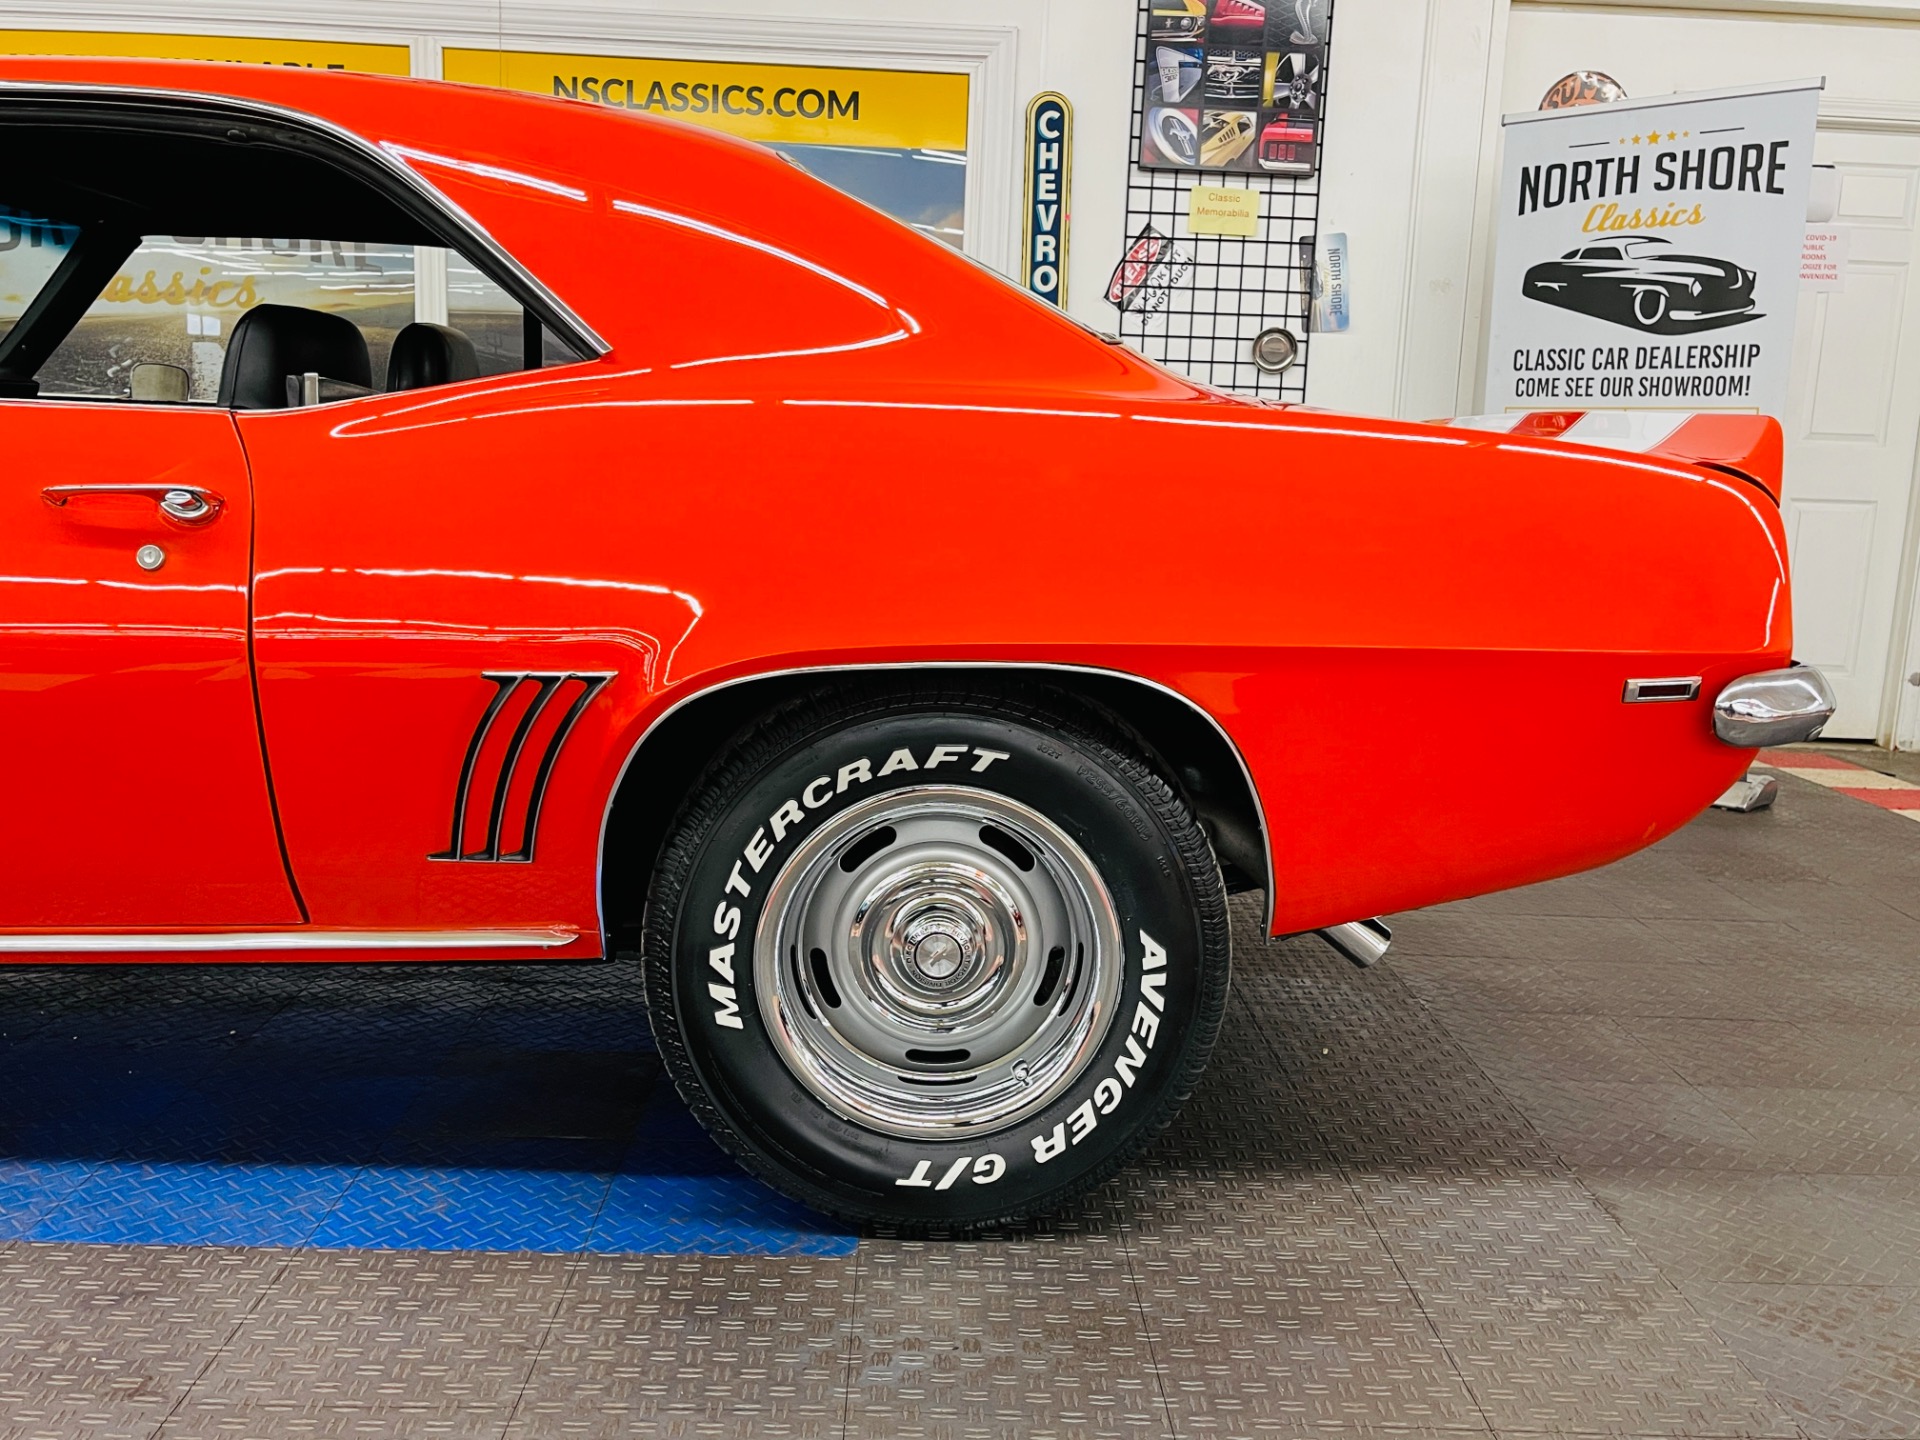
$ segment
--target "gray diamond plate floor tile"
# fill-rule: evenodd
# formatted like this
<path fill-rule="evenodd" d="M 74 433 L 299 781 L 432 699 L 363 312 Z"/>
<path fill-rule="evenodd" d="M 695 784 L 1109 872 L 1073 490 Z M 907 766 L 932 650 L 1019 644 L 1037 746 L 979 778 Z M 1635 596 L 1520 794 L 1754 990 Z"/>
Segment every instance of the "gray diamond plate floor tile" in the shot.
<path fill-rule="evenodd" d="M 1509 1082 L 1505 1087 L 1544 1139 L 1569 1165 L 1642 1168 L 1753 1169 L 1764 1146 L 1730 1109 L 1705 1092 L 1684 1084 L 1547 1083 L 1536 1080 L 1523 1086 Z"/>
<path fill-rule="evenodd" d="M 1597 1283 L 1520 1287 L 1429 1298 L 1424 1302 L 1447 1347 L 1497 1434 L 1516 1428 L 1533 1431 L 1701 1437 L 1796 1436 L 1796 1427 L 1746 1366 L 1680 1292 L 1664 1279 L 1614 1280 Z"/>
<path fill-rule="evenodd" d="M 1749 1168 L 1808 1174 L 1830 1173 L 1900 1175 L 1920 1175 L 1920 1097 L 1899 1093 L 1883 1094 L 1856 1090 L 1704 1086 L 1698 1091 L 1754 1137 Z"/>
<path fill-rule="evenodd" d="M 1286 1233 L 1287 1207 L 1260 1205 L 1239 1225 L 1222 1224 L 1211 1209 L 1190 1209 L 1185 1222 L 1159 1211 L 1134 1240 L 1145 1315 L 1163 1371 L 1176 1434 L 1318 1433 L 1330 1426 L 1413 1426 L 1484 1431 L 1484 1420 L 1378 1235 L 1364 1224 L 1317 1226 L 1310 1219 L 1337 1196 L 1309 1195 L 1295 1212 L 1297 1236 Z"/>
<path fill-rule="evenodd" d="M 1673 1083 L 1678 1077 L 1662 1055 L 1631 1032 L 1628 1023 L 1601 1016 L 1575 1016 L 1562 1013 L 1488 1014 L 1448 1012 L 1443 1021 L 1445 1031 L 1464 1046 L 1477 1066 L 1497 1080 L 1581 1084 L 1592 1082 Z"/>
<path fill-rule="evenodd" d="M 1627 1023 L 1686 1079 L 1694 1084 L 1815 1089 L 1830 1088 L 1920 1095 L 1920 1026 L 1873 1023 L 1825 1023 L 1805 1019 L 1753 1025 L 1745 1034 L 1737 1026 L 1698 1027 L 1698 1022 L 1633 1021 Z"/>
<path fill-rule="evenodd" d="M 273 1254 L 239 1251 L 12 1245 L 0 1249 L 0 1434 L 93 1438 L 124 1434 L 149 1435 L 189 1391 L 211 1359 L 260 1300 L 282 1260 Z"/>
<path fill-rule="evenodd" d="M 1061 1437 L 1158 1436 L 1166 1434 L 1166 1416 L 1151 1343 L 1141 1324 L 1126 1253 L 1117 1236 L 1093 1235 L 1076 1240 L 952 1243 L 873 1241 L 858 1253 L 858 1308 L 850 1359 L 852 1434 L 877 1440 L 1041 1434 Z"/>
<path fill-rule="evenodd" d="M 1636 1246 L 1674 1280 L 1836 1285 L 1920 1284 L 1920 1207 L 1914 1181 L 1903 1177 L 1797 1176 L 1735 1171 L 1667 1170 L 1591 1170 L 1583 1177 Z"/>
<path fill-rule="evenodd" d="M 1401 1270 L 1422 1296 L 1480 1293 L 1514 1286 L 1643 1282 L 1657 1274 L 1647 1257 L 1581 1183 L 1566 1173 L 1543 1172 L 1512 1175 L 1404 1172 L 1354 1177 L 1356 1195 Z"/>
<path fill-rule="evenodd" d="M 1811 1440 L 1872 1440 L 1876 1437 L 1920 1435 L 1920 1289 L 1904 1287 L 1733 1285 L 1688 1281 L 1681 1288 L 1752 1373 L 1765 1377 L 1775 1398 Z"/>
<path fill-rule="evenodd" d="M 540 1353 L 531 1367 L 508 1434 L 514 1440 L 567 1436 L 827 1437 L 838 1433 L 845 1414 L 853 1261 L 838 1259 L 672 1256 L 593 1257 L 578 1261 Z"/>
<path fill-rule="evenodd" d="M 504 1425 L 568 1278 L 568 1260 L 553 1256 L 311 1252 L 287 1259 L 280 1280 L 243 1322 L 169 1421 L 164 1440 L 229 1440 L 235 1433 L 412 1436 L 446 1433 L 497 1434 Z"/>

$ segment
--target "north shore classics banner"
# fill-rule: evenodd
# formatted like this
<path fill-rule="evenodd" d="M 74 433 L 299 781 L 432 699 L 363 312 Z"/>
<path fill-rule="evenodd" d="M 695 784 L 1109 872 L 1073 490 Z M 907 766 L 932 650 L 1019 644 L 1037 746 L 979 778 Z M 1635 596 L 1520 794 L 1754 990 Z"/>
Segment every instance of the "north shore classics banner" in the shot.
<path fill-rule="evenodd" d="M 1484 410 L 1622 409 L 1721 410 L 1782 414 L 1786 400 L 1820 81 L 1814 80 L 1743 90 L 1685 94 L 1507 116 Z"/>

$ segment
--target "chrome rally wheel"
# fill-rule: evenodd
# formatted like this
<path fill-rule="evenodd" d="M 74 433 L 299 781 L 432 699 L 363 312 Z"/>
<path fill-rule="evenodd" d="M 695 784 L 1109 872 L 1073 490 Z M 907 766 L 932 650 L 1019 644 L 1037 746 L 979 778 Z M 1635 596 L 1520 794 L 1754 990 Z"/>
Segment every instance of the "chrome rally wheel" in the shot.
<path fill-rule="evenodd" d="M 755 944 L 755 981 L 763 1018 L 779 1052 L 802 1083 L 830 1110 L 891 1135 L 951 1139 L 1000 1129 L 1044 1108 L 1083 1072 L 1113 1012 L 1119 988 L 1120 935 L 1112 901 L 1092 863 L 1068 835 L 1033 808 L 990 792 L 944 786 L 908 788 L 862 802 L 834 817 L 798 848 L 773 881 Z"/>
<path fill-rule="evenodd" d="M 746 1167 L 805 1203 L 848 1219 L 917 1228 L 987 1224 L 1054 1208 L 1109 1175 L 1167 1122 L 1204 1067 L 1224 1007 L 1230 961 L 1223 885 L 1207 839 L 1159 763 L 1106 714 L 1040 685 L 960 686 L 845 681 L 774 712 L 723 749 L 674 822 L 651 878 L 644 951 L 648 1007 L 664 1064 L 700 1121 Z"/>

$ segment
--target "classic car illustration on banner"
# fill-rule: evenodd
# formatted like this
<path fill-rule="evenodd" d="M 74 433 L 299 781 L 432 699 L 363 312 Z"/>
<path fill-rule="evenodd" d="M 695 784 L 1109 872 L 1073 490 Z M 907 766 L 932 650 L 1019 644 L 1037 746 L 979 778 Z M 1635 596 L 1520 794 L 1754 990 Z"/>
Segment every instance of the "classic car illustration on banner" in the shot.
<path fill-rule="evenodd" d="M 1526 297 L 1646 332 L 1672 334 L 1722 327 L 1760 318 L 1754 307 L 1754 272 L 1729 261 L 1675 252 L 1665 238 L 1638 235 L 1610 238 L 1573 249 L 1558 259 L 1534 265 L 1525 272 L 1523 287 Z"/>
<path fill-rule="evenodd" d="M 251 65 L 0 59 L 0 350 L 0 734 L 0 958 L 9 963 L 359 961 L 608 963 L 645 996 L 660 1057 L 695 1116 L 751 1171 L 823 1211 L 909 1227 L 982 1224 L 1055 1209 L 1111 1175 L 1175 1117 L 1210 1057 L 1230 987 L 1229 895 L 1261 935 L 1324 931 L 1365 959 L 1385 944 L 1371 917 L 1567 874 L 1625 856 L 1684 825 L 1744 771 L 1757 748 L 1815 734 L 1833 703 L 1817 673 L 1794 666 L 1777 423 L 1758 416 L 1528 418 L 1446 427 L 1257 404 L 1193 384 L 751 142 L 608 106 L 459 85 Z M 1139 235 L 1108 295 L 1146 307 L 1189 259 L 1154 230 Z M 1574 754 L 1609 782 L 1560 805 L 1542 787 Z M 416 282 L 413 256 L 430 247 L 461 284 L 456 304 Z"/>

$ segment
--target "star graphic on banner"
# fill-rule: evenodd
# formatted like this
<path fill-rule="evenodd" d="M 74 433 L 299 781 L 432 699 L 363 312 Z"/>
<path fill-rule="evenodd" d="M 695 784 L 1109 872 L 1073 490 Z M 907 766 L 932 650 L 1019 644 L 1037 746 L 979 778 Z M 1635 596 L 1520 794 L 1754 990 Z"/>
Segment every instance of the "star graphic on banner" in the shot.
<path fill-rule="evenodd" d="M 1656 131 L 1649 134 L 1648 138 L 1648 145 L 1658 145 L 1661 141 L 1660 133 Z"/>
<path fill-rule="evenodd" d="M 1675 132 L 1669 131 L 1666 136 L 1667 141 L 1675 141 L 1678 137 Z"/>
<path fill-rule="evenodd" d="M 1631 139 L 1631 143 L 1638 146 L 1641 142 L 1641 137 L 1636 133 Z"/>

